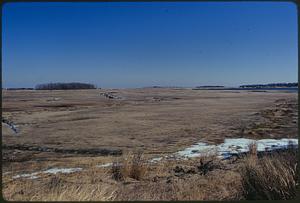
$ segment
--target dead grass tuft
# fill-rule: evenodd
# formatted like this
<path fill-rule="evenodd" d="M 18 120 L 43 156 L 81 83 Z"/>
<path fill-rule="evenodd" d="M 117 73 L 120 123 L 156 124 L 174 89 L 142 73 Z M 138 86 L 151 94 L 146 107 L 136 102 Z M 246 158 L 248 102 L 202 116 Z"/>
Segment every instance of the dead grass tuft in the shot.
<path fill-rule="evenodd" d="M 263 157 L 259 160 L 255 159 L 251 155 L 247 157 L 244 164 L 241 169 L 241 173 L 243 189 L 243 194 L 246 199 L 252 200 L 256 199 L 257 200 L 286 200 L 295 198 L 296 194 L 296 187 L 298 179 L 297 174 L 297 153 L 291 153 L 287 152 L 285 153 L 278 153 L 271 155 Z"/>
<path fill-rule="evenodd" d="M 200 174 L 205 175 L 209 172 L 214 170 L 216 169 L 220 169 L 222 168 L 222 164 L 220 160 L 217 156 L 216 154 L 212 154 L 214 155 L 209 155 L 200 157 L 199 160 L 199 165 L 198 163 L 197 168 L 200 173 Z"/>
<path fill-rule="evenodd" d="M 252 157 L 253 158 L 257 157 L 257 144 L 254 142 L 253 142 L 248 145 L 250 157 L 251 155 Z"/>
<path fill-rule="evenodd" d="M 131 178 L 136 180 L 140 180 L 144 178 L 147 172 L 148 168 L 147 164 L 145 160 L 142 152 L 139 152 L 135 153 L 129 153 L 122 158 L 120 162 L 114 162 L 112 167 L 111 174 L 112 172 L 112 177 L 114 180 L 121 181 L 125 180 L 127 178 Z"/>
<path fill-rule="evenodd" d="M 112 177 L 114 180 L 119 181 L 123 181 L 125 176 L 125 173 L 124 168 L 121 164 L 120 162 L 113 162 L 111 171 Z"/>

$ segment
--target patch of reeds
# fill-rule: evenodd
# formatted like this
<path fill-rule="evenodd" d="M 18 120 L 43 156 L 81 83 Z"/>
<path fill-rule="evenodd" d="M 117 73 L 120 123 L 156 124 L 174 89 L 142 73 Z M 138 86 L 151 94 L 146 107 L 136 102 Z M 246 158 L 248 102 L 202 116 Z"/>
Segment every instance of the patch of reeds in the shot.
<path fill-rule="evenodd" d="M 240 174 L 241 174 L 243 189 L 243 195 L 245 199 L 254 200 L 285 200 L 294 199 L 296 196 L 296 188 L 298 184 L 297 165 L 297 150 L 290 148 L 283 152 L 275 152 L 271 154 L 262 157 L 258 159 L 256 150 L 255 146 L 250 146 L 251 150 L 249 156 L 246 157 L 243 165 L 242 165 Z"/>
<path fill-rule="evenodd" d="M 127 178 L 131 178 L 136 180 L 140 180 L 144 177 L 146 173 L 148 168 L 142 152 L 138 152 L 134 153 L 129 153 L 122 158 L 121 160 L 122 161 L 114 162 L 111 170 L 112 176 L 112 178 L 118 181 L 121 181 L 126 179 Z"/>

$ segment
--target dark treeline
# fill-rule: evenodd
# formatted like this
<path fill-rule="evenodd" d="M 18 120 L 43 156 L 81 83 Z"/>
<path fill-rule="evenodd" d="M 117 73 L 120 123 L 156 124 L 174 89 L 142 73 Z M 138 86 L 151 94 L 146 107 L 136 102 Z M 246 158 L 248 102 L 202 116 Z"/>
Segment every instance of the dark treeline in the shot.
<path fill-rule="evenodd" d="M 32 90 L 35 88 L 3 88 L 1 89 L 14 90 Z"/>
<path fill-rule="evenodd" d="M 265 84 L 261 84 L 245 85 L 241 85 L 240 88 L 266 88 L 271 87 L 269 88 L 278 87 L 298 87 L 298 83 L 297 82 L 295 83 L 275 83 Z"/>
<path fill-rule="evenodd" d="M 220 86 L 216 85 L 217 86 L 204 85 L 206 86 L 196 86 L 196 88 L 224 88 L 224 86 Z"/>
<path fill-rule="evenodd" d="M 36 85 L 35 89 L 38 90 L 59 90 L 76 89 L 96 89 L 96 86 L 92 84 L 83 83 L 73 82 L 71 83 L 54 83 L 40 84 Z"/>

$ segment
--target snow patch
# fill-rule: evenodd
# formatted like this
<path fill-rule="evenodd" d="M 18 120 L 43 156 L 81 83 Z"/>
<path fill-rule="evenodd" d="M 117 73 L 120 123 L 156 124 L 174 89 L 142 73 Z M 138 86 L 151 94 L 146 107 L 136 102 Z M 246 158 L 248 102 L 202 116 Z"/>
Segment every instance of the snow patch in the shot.
<path fill-rule="evenodd" d="M 258 152 L 275 150 L 288 148 L 289 146 L 298 147 L 298 139 L 289 139 L 285 138 L 281 139 L 265 139 L 257 140 L 242 138 L 234 138 L 232 139 L 225 139 L 223 144 L 215 145 L 209 145 L 206 143 L 201 142 L 194 145 L 176 153 L 175 154 L 176 157 L 182 157 L 189 158 L 202 156 L 210 154 L 215 154 L 224 159 L 228 158 L 232 156 L 247 152 L 249 151 L 249 144 L 256 144 Z"/>
<path fill-rule="evenodd" d="M 160 162 L 163 158 L 167 159 L 171 159 L 190 158 L 203 156 L 212 154 L 216 154 L 219 158 L 224 159 L 230 158 L 231 156 L 241 154 L 249 151 L 249 144 L 256 144 L 258 152 L 269 151 L 281 149 L 286 149 L 291 146 L 297 148 L 298 148 L 298 139 L 289 139 L 285 138 L 281 139 L 265 139 L 257 140 L 242 138 L 234 138 L 232 139 L 225 139 L 223 144 L 215 145 L 210 145 L 206 143 L 200 142 L 191 146 L 183 150 L 171 155 L 163 157 L 157 157 L 153 158 L 148 162 L 155 163 Z M 38 175 L 42 173 L 43 174 L 71 173 L 84 170 L 81 168 L 52 168 L 46 170 L 32 173 L 16 175 L 12 177 L 13 179 L 22 178 L 35 179 L 39 177 Z M 114 163 L 104 163 L 96 166 L 101 168 L 104 167 L 111 167 Z M 120 163 L 116 163 L 114 164 L 123 165 Z"/>
<path fill-rule="evenodd" d="M 66 173 L 70 173 L 77 172 L 83 170 L 82 168 L 53 168 L 49 169 L 42 171 L 32 173 L 24 174 L 17 175 L 12 177 L 13 179 L 22 178 L 35 179 L 39 177 L 38 175 L 42 173 L 45 174 L 49 174 Z"/>
<path fill-rule="evenodd" d="M 206 143 L 199 142 L 199 143 L 192 145 L 192 146 L 185 149 L 176 153 L 175 156 L 186 157 L 191 157 L 189 158 L 196 157 L 201 156 L 201 155 L 213 153 L 216 147 L 215 145 L 209 145 Z"/>
<path fill-rule="evenodd" d="M 42 172 L 43 173 L 55 174 L 60 173 L 70 173 L 77 172 L 82 170 L 82 168 L 51 168 L 53 169 L 49 169 Z"/>
<path fill-rule="evenodd" d="M 104 167 L 109 167 L 113 165 L 113 163 L 107 163 L 103 164 L 97 165 L 95 166 L 101 168 Z"/>
<path fill-rule="evenodd" d="M 151 158 L 153 159 L 149 160 L 149 162 L 154 163 L 161 161 L 163 158 L 164 157 L 157 157 L 155 158 Z"/>
<path fill-rule="evenodd" d="M 27 174 L 22 174 L 11 177 L 14 179 L 21 178 L 35 179 L 38 178 L 37 174 L 38 176 L 39 172 L 33 172 L 35 173 Z"/>

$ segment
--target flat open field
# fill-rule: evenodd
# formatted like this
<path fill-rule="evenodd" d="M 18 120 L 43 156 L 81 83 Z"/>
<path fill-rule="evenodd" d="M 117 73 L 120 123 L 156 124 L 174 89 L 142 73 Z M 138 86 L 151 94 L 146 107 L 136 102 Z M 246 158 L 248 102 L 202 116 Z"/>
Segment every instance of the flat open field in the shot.
<path fill-rule="evenodd" d="M 36 193 L 29 188 L 22 190 L 23 186 L 30 184 L 34 187 L 50 187 L 55 178 L 61 178 L 65 181 L 70 181 L 71 186 L 78 183 L 78 179 L 91 180 L 87 188 L 96 182 L 103 183 L 103 179 L 95 181 L 98 176 L 111 177 L 99 167 L 96 175 L 95 168 L 102 164 L 106 164 L 119 159 L 121 153 L 125 154 L 139 150 L 143 152 L 145 159 L 171 154 L 184 149 L 198 142 L 213 144 L 222 144 L 225 138 L 248 138 L 252 139 L 273 138 L 297 138 L 298 132 L 298 96 L 297 92 L 279 91 L 256 91 L 202 90 L 162 88 L 143 88 L 139 89 L 111 89 L 52 91 L 41 90 L 37 91 L 32 90 L 11 91 L 3 90 L 2 149 L 3 160 L 2 165 L 5 193 L 8 198 L 27 198 Z M 57 176 L 45 175 L 44 179 L 22 180 L 13 178 L 18 174 L 33 173 L 55 167 L 79 167 L 92 170 L 78 173 Z M 229 181 L 239 181 L 237 173 L 228 174 L 237 165 L 228 164 L 224 170 L 213 172 L 219 175 L 212 175 L 216 181 L 225 173 L 227 179 L 221 183 L 214 183 L 213 187 L 220 184 L 233 184 Z M 161 175 L 161 182 L 164 188 L 169 184 L 170 180 L 177 180 L 177 173 L 166 172 L 166 175 Z M 132 181 L 121 194 L 131 194 L 130 190 L 137 190 L 131 187 L 140 187 L 140 184 L 148 184 L 151 178 L 141 182 Z M 213 196 L 194 197 L 205 199 L 221 199 Z M 116 197 L 122 200 L 126 199 L 137 200 L 137 197 L 123 197 Z M 173 165 L 164 170 L 170 171 L 173 166 L 177 171 L 178 167 Z M 113 184 L 109 178 L 108 184 L 117 187 L 118 182 Z M 201 180 L 209 181 L 206 176 L 200 175 Z M 154 176 L 161 172 L 151 170 Z M 187 172 L 188 177 L 192 180 L 196 179 Z M 167 200 L 174 197 L 158 197 Z M 141 199 L 154 199 L 151 197 L 144 197 Z M 176 164 L 187 166 L 180 162 Z M 222 192 L 222 199 L 226 196 Z M 98 199 L 94 195 L 92 199 Z M 86 173 L 88 178 L 83 177 Z M 22 195 L 25 190 L 26 196 Z"/>
<path fill-rule="evenodd" d="M 140 148 L 148 152 L 172 152 L 181 147 L 185 147 L 195 142 L 200 141 L 216 143 L 223 142 L 224 138 L 238 137 L 257 138 L 297 137 L 297 108 L 296 103 L 298 94 L 272 91 L 266 92 L 232 91 L 213 91 L 181 89 L 148 88 L 150 89 L 106 90 L 31 91 L 3 91 L 3 117 L 16 125 L 19 131 L 15 133 L 6 125 L 2 125 L 3 143 L 9 145 L 22 144 L 60 148 L 118 148 L 124 150 L 130 150 L 134 148 Z M 282 118 L 286 115 L 293 115 L 286 118 L 274 126 L 262 126 L 260 131 L 240 131 L 253 122 L 259 123 L 263 119 L 273 116 L 273 120 Z M 118 98 L 110 99 L 103 96 L 101 92 L 113 92 Z M 275 108 L 274 113 L 265 110 Z M 274 127 L 279 130 L 271 132 Z M 283 109 L 277 107 L 285 105 Z M 290 123 L 288 119 L 294 119 Z"/>
<path fill-rule="evenodd" d="M 258 139 L 265 138 L 297 138 L 297 93 L 292 93 L 276 91 L 261 92 L 247 91 L 229 91 L 156 88 L 144 88 L 142 89 L 89 90 L 45 91 L 3 91 L 3 117 L 17 126 L 19 132 L 15 133 L 8 125 L 2 123 L 3 144 L 11 146 L 20 145 L 39 147 L 46 147 L 58 149 L 120 149 L 124 151 L 140 149 L 149 154 L 172 153 L 200 141 L 210 143 L 221 143 L 226 138 L 232 138 L 241 137 Z M 114 98 L 104 97 L 103 92 L 109 92 Z"/>

